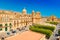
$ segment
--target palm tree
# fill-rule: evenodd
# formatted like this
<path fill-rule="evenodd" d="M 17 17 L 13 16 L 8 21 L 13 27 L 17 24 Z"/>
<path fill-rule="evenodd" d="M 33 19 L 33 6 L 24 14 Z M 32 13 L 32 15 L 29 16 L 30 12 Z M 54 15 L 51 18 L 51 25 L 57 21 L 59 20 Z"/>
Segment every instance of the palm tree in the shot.
<path fill-rule="evenodd" d="M 12 24 L 10 23 L 9 25 L 11 30 Z"/>
<path fill-rule="evenodd" d="M 8 24 L 5 24 L 5 31 L 7 31 Z"/>

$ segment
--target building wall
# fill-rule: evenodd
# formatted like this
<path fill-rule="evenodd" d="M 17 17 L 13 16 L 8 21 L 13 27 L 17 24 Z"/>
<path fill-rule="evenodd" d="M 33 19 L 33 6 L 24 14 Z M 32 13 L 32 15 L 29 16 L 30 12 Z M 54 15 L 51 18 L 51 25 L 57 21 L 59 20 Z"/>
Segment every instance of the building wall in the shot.
<path fill-rule="evenodd" d="M 52 16 L 48 18 L 47 17 L 47 21 L 52 21 L 57 22 L 59 20 L 54 16 Z"/>
<path fill-rule="evenodd" d="M 19 13 L 15 13 L 6 11 L 6 14 L 4 10 L 3 13 L 0 14 L 1 18 L 0 19 L 3 23 L 2 23 L 0 22 L 2 24 L 3 24 L 3 27 L 7 22 L 8 26 L 10 22 L 12 25 L 12 29 L 17 29 L 15 28 L 23 27 L 29 25 L 33 25 L 31 24 L 40 22 L 41 17 L 39 12 L 35 13 L 36 12 L 32 12 L 32 14 L 27 14 L 26 8 L 25 10 L 24 8 L 21 14 Z M 4 24 L 4 22 L 5 22 L 5 23 Z"/>

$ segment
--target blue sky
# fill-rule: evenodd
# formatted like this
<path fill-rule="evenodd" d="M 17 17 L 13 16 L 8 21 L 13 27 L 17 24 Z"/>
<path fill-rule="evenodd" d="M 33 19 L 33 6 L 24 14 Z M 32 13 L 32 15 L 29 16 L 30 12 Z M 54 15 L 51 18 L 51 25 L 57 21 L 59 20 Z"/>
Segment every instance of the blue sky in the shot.
<path fill-rule="evenodd" d="M 0 0 L 0 10 L 14 10 L 12 11 L 22 12 L 22 9 L 25 8 L 27 9 L 27 13 L 31 14 L 30 13 L 33 11 L 31 10 L 35 10 L 36 13 L 37 11 L 41 12 L 42 17 L 43 16 L 49 16 L 54 15 L 58 17 L 59 19 L 60 17 L 60 0 Z"/>

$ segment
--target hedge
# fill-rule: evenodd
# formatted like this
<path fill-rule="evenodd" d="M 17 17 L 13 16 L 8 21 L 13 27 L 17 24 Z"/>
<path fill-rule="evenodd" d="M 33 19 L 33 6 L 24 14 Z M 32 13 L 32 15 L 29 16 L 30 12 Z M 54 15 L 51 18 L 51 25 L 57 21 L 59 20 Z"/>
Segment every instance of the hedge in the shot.
<path fill-rule="evenodd" d="M 41 28 L 36 28 L 32 26 L 31 28 L 30 26 L 30 30 L 41 33 L 46 34 L 46 37 L 49 38 L 51 36 L 52 32 L 51 30 L 43 29 L 44 28 L 39 29 Z"/>
<path fill-rule="evenodd" d="M 52 31 L 54 31 L 55 27 L 54 26 L 50 26 L 42 25 L 33 25 L 33 27 L 39 28 L 48 29 Z"/>
<path fill-rule="evenodd" d="M 35 24 L 29 28 L 31 29 L 30 30 L 41 33 L 46 34 L 46 37 L 49 38 L 52 34 L 53 30 L 54 32 L 55 27 L 54 26 L 50 26 L 44 25 Z"/>
<path fill-rule="evenodd" d="M 48 23 L 56 25 L 59 23 L 57 22 L 46 22 Z"/>

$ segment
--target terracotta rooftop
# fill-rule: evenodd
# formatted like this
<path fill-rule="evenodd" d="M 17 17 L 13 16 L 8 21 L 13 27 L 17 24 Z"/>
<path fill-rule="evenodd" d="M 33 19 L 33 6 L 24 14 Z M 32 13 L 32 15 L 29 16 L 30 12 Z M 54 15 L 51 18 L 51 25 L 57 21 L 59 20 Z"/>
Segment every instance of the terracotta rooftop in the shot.
<path fill-rule="evenodd" d="M 46 35 L 42 34 L 30 31 L 26 31 L 20 34 L 18 34 L 14 36 L 6 38 L 6 40 L 39 40 L 45 36 Z"/>

